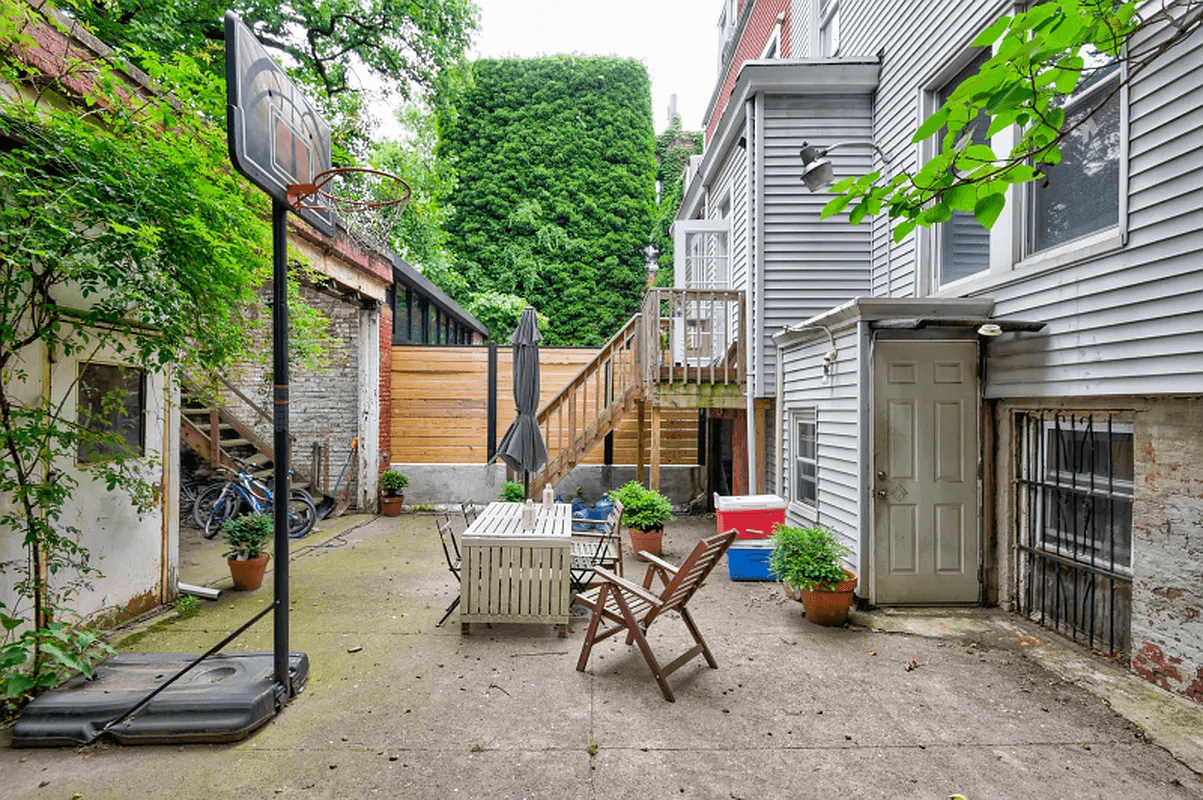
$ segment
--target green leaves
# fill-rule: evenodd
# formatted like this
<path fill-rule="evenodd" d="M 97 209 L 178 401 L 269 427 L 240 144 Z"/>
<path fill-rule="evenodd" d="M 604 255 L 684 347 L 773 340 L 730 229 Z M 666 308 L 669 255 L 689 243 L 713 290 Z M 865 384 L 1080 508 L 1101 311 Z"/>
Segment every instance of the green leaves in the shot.
<path fill-rule="evenodd" d="M 918 227 L 945 223 L 954 211 L 971 212 L 986 228 L 995 224 L 1006 204 L 1005 187 L 1044 178 L 1044 168 L 1061 162 L 1060 143 L 1071 127 L 1083 124 L 1079 115 L 1068 125 L 1064 109 L 1066 97 L 1077 91 L 1083 80 L 1110 66 L 1100 53 L 1128 59 L 1123 44 L 1136 32 L 1160 24 L 1165 41 L 1141 56 L 1154 58 L 1174 41 L 1181 41 L 1203 27 L 1203 15 L 1194 14 L 1177 26 L 1164 25 L 1155 10 L 1142 20 L 1134 0 L 1117 5 L 1095 0 L 1057 0 L 1032 6 L 1027 12 L 995 20 L 973 40 L 973 47 L 994 48 L 977 73 L 966 78 L 947 94 L 948 100 L 917 126 L 911 143 L 932 142 L 934 153 L 915 170 L 899 172 L 884 182 L 875 175 L 869 183 L 855 176 L 840 181 L 820 214 L 824 219 L 850 209 L 849 222 L 855 224 L 883 210 L 898 221 L 892 228 L 896 242 Z M 969 136 L 984 116 L 988 139 L 1013 130 L 1011 149 L 998 151 Z M 1102 106 L 1086 110 L 1085 120 Z"/>
<path fill-rule="evenodd" d="M 481 59 L 472 66 L 472 85 L 445 99 L 455 106 L 441 121 L 438 158 L 454 161 L 459 180 L 447 200 L 456 209 L 446 222 L 447 246 L 467 286 L 455 299 L 490 314 L 500 310 L 471 298 L 507 295 L 531 303 L 549 318 L 543 333 L 548 344 L 602 344 L 634 313 L 647 276 L 642 247 L 667 237 L 667 223 L 655 203 L 656 149 L 677 151 L 678 164 L 684 164 L 697 147 L 697 138 L 678 132 L 658 144 L 652 125 L 647 69 L 634 61 L 611 58 L 561 56 L 525 60 Z"/>

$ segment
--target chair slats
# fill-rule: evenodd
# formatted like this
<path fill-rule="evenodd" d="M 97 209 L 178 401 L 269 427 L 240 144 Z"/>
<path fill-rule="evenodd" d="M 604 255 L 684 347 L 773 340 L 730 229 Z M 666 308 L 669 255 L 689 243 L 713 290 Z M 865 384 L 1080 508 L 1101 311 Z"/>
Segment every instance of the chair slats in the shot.
<path fill-rule="evenodd" d="M 643 655 L 666 700 L 673 702 L 675 698 L 667 683 L 667 676 L 698 655 L 702 655 L 711 668 L 717 668 L 717 664 L 687 608 L 687 604 L 737 536 L 735 529 L 700 540 L 678 570 L 657 558 L 650 565 L 641 587 L 603 568 L 595 569 L 595 577 L 601 580 L 600 586 L 578 594 L 577 602 L 593 611 L 577 666 L 577 671 L 584 671 L 594 644 L 621 632 L 626 631 L 628 644 L 635 643 Z M 651 651 L 644 634 L 653 621 L 668 610 L 676 610 L 696 644 L 665 666 L 660 665 Z M 665 586 L 658 596 L 651 590 L 651 582 L 658 575 Z"/>

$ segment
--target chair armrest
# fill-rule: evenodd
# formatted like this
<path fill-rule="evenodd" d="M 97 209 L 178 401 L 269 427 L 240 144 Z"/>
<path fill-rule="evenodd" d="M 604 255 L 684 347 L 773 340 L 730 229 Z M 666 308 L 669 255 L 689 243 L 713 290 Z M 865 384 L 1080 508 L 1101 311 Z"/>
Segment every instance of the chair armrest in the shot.
<path fill-rule="evenodd" d="M 612 538 L 612 534 L 604 532 L 590 531 L 573 531 L 570 538 L 576 539 L 580 538 L 599 539 L 605 539 Z"/>
<path fill-rule="evenodd" d="M 646 552 L 642 552 L 645 558 L 649 563 L 650 567 L 658 567 L 666 570 L 675 575 L 679 568 L 667 562 L 656 556 Z"/>
<path fill-rule="evenodd" d="M 662 603 L 658 596 L 614 573 L 602 567 L 594 569 L 594 576 L 612 584 L 620 590 L 634 595 L 648 602 L 657 607 Z"/>

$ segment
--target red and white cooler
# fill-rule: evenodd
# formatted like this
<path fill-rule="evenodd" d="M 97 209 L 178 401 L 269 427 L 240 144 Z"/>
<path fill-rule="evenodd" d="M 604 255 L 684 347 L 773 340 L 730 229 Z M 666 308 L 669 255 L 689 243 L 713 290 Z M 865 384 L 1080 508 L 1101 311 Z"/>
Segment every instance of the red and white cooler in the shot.
<path fill-rule="evenodd" d="M 715 499 L 718 532 L 722 532 L 735 528 L 738 532 L 737 539 L 767 538 L 772 535 L 774 524 L 785 524 L 785 500 L 779 496 L 769 494 L 745 496 L 720 496 L 716 494 Z"/>

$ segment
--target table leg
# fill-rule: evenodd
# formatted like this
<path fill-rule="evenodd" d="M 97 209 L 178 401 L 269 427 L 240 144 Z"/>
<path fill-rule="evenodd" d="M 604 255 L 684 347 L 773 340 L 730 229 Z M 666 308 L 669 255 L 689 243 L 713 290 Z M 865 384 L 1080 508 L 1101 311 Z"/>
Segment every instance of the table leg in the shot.
<path fill-rule="evenodd" d="M 566 638 L 567 632 L 567 624 L 562 623 L 556 625 L 558 638 Z"/>
<path fill-rule="evenodd" d="M 470 623 L 462 622 L 461 625 L 461 635 L 465 636 L 470 635 Z"/>

